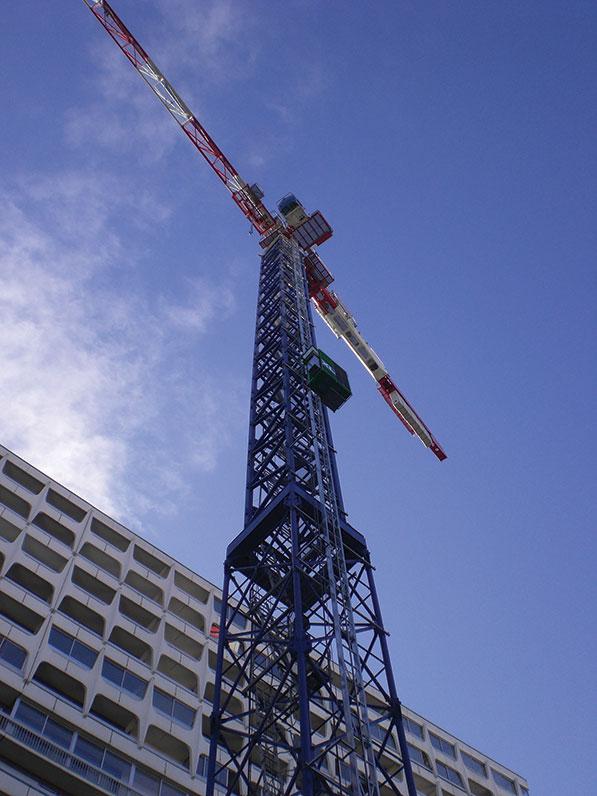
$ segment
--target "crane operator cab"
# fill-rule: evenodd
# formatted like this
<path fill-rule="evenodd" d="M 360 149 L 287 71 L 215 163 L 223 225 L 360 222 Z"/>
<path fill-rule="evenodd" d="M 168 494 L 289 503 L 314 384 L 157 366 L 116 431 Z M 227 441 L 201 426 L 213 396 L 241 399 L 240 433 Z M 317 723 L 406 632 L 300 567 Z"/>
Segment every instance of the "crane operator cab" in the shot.
<path fill-rule="evenodd" d="M 304 208 L 294 194 L 286 194 L 278 203 L 278 208 L 284 217 L 287 223 L 291 227 L 296 228 L 309 218 Z"/>
<path fill-rule="evenodd" d="M 288 227 L 292 232 L 292 236 L 305 251 L 314 245 L 319 245 L 329 238 L 333 232 L 332 228 L 319 210 L 309 215 L 294 194 L 287 194 L 278 203 L 279 210 L 285 220 Z"/>
<path fill-rule="evenodd" d="M 320 350 L 311 347 L 304 356 L 304 361 L 307 378 L 307 383 L 310 389 L 320 397 L 325 406 L 334 411 L 342 406 L 352 394 L 346 371 Z"/>

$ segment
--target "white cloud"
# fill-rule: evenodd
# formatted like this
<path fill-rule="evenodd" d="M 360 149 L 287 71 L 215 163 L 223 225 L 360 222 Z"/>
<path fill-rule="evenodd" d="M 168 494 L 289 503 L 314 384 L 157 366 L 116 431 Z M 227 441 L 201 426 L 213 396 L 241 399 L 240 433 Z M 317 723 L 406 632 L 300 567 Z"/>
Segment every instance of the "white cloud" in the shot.
<path fill-rule="evenodd" d="M 150 197 L 128 197 L 116 181 L 91 173 L 79 173 L 23 182 L 18 189 L 0 192 L 0 400 L 0 440 L 10 448 L 105 511 L 135 525 L 146 510 L 165 512 L 187 487 L 182 473 L 188 468 L 211 469 L 227 442 L 231 418 L 241 414 L 233 391 L 213 382 L 195 358 L 191 362 L 189 342 L 233 309 L 231 289 L 201 280 L 186 286 L 184 302 L 150 301 L 142 288 L 129 278 L 126 294 L 119 292 L 114 274 L 128 268 L 134 273 L 135 263 L 121 236 L 133 234 L 131 230 L 114 232 L 113 219 L 134 203 L 137 225 L 150 224 L 153 216 L 167 217 L 168 209 Z"/>
<path fill-rule="evenodd" d="M 200 5 L 186 0 L 156 0 L 162 16 L 162 31 L 166 31 L 161 37 L 158 45 L 160 66 L 165 69 L 171 65 L 191 67 L 196 77 L 206 76 L 211 84 L 227 82 L 233 79 L 246 79 L 249 71 L 255 61 L 259 45 L 259 37 L 256 33 L 260 23 L 259 13 L 255 6 L 243 2 L 227 0 L 204 0 Z"/>
<path fill-rule="evenodd" d="M 223 320 L 229 316 L 235 305 L 234 296 L 230 287 L 224 284 L 215 286 L 202 279 L 187 280 L 185 302 L 162 302 L 162 312 L 164 317 L 170 325 L 183 331 L 192 330 L 199 332 L 205 331 L 210 323 L 216 319 Z"/>

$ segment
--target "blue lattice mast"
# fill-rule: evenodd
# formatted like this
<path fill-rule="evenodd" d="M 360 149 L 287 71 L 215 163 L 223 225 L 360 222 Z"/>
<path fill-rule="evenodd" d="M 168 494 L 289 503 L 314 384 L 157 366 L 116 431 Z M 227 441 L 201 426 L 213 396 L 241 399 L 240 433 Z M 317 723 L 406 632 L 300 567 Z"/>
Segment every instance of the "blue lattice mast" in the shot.
<path fill-rule="evenodd" d="M 304 353 L 316 347 L 302 250 L 295 241 L 278 234 L 262 257 L 254 351 L 245 520 L 245 529 L 229 546 L 226 559 L 223 608 L 221 620 L 213 713 L 208 796 L 212 794 L 215 781 L 226 785 L 226 793 L 294 794 L 399 794 L 403 769 L 409 796 L 415 793 L 390 661 L 365 540 L 345 519 L 326 410 L 320 398 L 308 387 Z"/>
<path fill-rule="evenodd" d="M 345 372 L 316 348 L 310 302 L 337 337 L 342 338 L 374 379 L 382 396 L 410 433 L 417 436 L 441 461 L 447 457 L 438 442 L 391 378 L 381 360 L 362 335 L 350 311 L 330 288 L 333 278 L 315 249 L 333 233 L 320 211 L 308 214 L 292 194 L 279 203 L 280 216 L 267 210 L 260 186 L 247 184 L 106 0 L 83 0 L 231 194 L 234 201 L 261 236 L 262 255 L 253 366 L 245 528 L 227 550 L 208 777 L 208 795 L 217 787 L 240 795 L 350 793 L 354 796 L 387 796 L 400 793 L 399 782 L 404 779 L 409 796 L 416 795 L 373 575 L 365 538 L 346 522 L 326 408 L 337 408 L 350 393 Z"/>

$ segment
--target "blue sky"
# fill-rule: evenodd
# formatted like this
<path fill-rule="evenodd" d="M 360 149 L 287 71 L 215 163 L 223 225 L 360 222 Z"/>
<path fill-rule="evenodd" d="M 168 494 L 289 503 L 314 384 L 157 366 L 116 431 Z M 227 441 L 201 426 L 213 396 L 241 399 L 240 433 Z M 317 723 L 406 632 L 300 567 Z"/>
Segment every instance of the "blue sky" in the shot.
<path fill-rule="evenodd" d="M 322 250 L 339 292 L 389 369 L 449 453 L 443 465 L 404 432 L 346 348 L 319 326 L 319 344 L 349 370 L 355 397 L 332 419 L 344 492 L 352 524 L 369 536 L 402 697 L 409 706 L 528 778 L 535 796 L 594 791 L 595 560 L 593 497 L 595 478 L 595 277 L 597 10 L 590 2 L 381 2 L 374 4 L 291 0 L 285 4 L 217 0 L 114 0 L 117 9 L 247 180 L 260 182 L 271 207 L 288 190 L 327 215 L 336 233 Z M 217 583 L 227 542 L 241 527 L 258 245 L 225 191 L 81 3 L 18 4 L 4 8 L 0 194 L 0 382 L 1 442 Z"/>

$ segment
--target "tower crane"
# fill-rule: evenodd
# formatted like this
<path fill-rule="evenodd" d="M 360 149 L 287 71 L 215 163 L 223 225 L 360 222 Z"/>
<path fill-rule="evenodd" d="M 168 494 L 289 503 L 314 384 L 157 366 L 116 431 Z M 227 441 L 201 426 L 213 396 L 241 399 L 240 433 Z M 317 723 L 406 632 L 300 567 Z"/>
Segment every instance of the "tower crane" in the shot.
<path fill-rule="evenodd" d="M 376 381 L 381 394 L 410 433 L 416 435 L 441 460 L 446 457 L 442 448 L 391 378 L 379 357 L 363 337 L 352 314 L 331 287 L 333 278 L 317 250 L 332 235 L 332 228 L 319 210 L 309 213 L 293 194 L 284 196 L 274 214 L 265 205 L 261 188 L 244 180 L 106 0 L 83 0 L 226 187 L 239 208 L 260 236 L 261 256 L 252 376 L 244 528 L 227 546 L 219 623 L 209 635 L 218 642 L 211 720 L 203 732 L 210 740 L 206 794 L 215 796 L 216 788 L 232 796 L 404 796 L 403 783 L 409 796 L 417 792 L 371 561 L 365 537 L 347 522 L 326 406 L 335 411 L 351 394 L 346 372 L 316 347 L 312 306 L 338 338 L 344 341 Z"/>
<path fill-rule="evenodd" d="M 375 381 L 379 392 L 410 434 L 415 436 L 441 460 L 447 458 L 443 448 L 391 377 L 381 359 L 363 336 L 354 317 L 339 296 L 330 287 L 334 279 L 318 253 L 318 247 L 332 236 L 332 228 L 319 210 L 308 214 L 293 194 L 286 195 L 278 204 L 279 213 L 272 213 L 263 202 L 264 193 L 256 183 L 250 184 L 245 181 L 174 88 L 106 0 L 83 0 L 97 19 L 229 191 L 235 203 L 261 237 L 260 244 L 265 251 L 280 234 L 297 242 L 302 254 L 310 298 L 317 312 L 336 337 L 344 341 Z"/>

